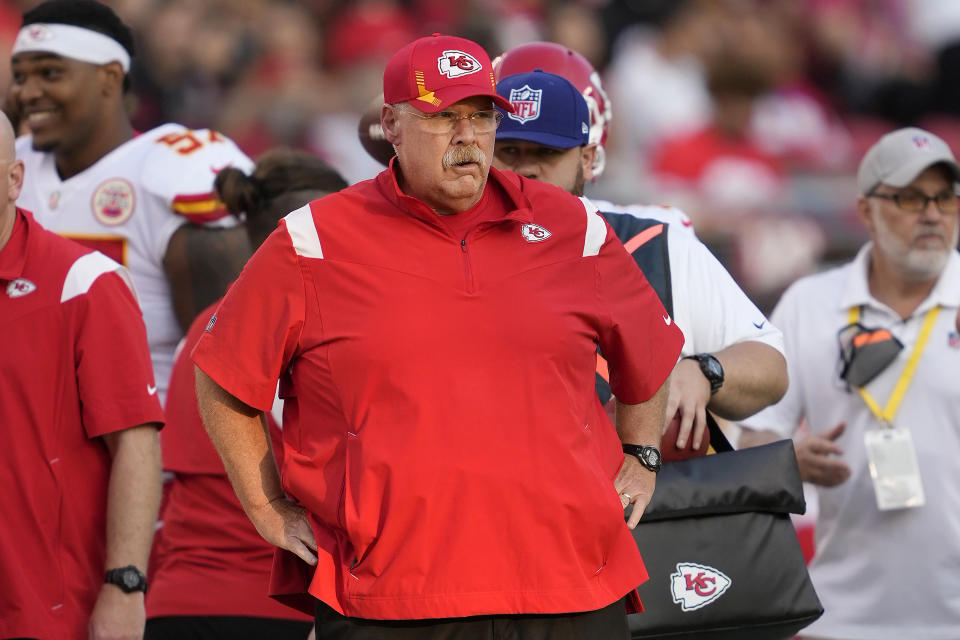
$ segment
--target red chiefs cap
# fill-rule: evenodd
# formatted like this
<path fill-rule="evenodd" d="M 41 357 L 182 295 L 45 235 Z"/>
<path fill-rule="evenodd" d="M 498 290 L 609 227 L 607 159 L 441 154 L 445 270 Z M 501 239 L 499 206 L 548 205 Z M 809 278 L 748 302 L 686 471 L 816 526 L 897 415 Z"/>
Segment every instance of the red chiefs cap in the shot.
<path fill-rule="evenodd" d="M 497 94 L 492 65 L 488 55 L 478 44 L 467 39 L 435 33 L 431 36 L 420 38 L 401 48 L 387 63 L 383 79 L 384 100 L 387 104 L 406 102 L 425 113 L 436 113 L 459 101 L 472 96 L 489 96 L 500 108 L 512 113 L 513 108 L 510 102 Z"/>

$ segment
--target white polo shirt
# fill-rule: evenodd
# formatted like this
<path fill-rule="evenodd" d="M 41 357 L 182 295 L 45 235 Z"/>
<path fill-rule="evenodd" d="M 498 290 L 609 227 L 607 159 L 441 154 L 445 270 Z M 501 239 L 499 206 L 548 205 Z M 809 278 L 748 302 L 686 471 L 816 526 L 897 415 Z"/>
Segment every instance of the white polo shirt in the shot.
<path fill-rule="evenodd" d="M 867 276 L 871 246 L 868 242 L 850 264 L 798 281 L 786 291 L 771 317 L 785 335 L 790 385 L 784 399 L 742 423 L 754 429 L 771 429 L 789 438 L 800 421 L 805 418 L 812 434 L 820 434 L 845 421 L 847 429 L 837 441 L 853 474 L 837 488 L 818 487 L 817 553 L 809 568 L 825 610 L 824 617 L 803 631 L 808 635 L 853 640 L 957 640 L 960 636 L 960 341 L 955 324 L 960 296 L 960 255 L 953 252 L 935 288 L 907 321 L 870 295 Z M 865 432 L 883 427 L 856 392 L 849 392 L 840 378 L 838 331 L 849 323 L 849 309 L 862 306 L 861 324 L 870 328 L 886 328 L 905 345 L 896 361 L 866 387 L 881 407 L 885 406 L 917 340 L 926 312 L 939 304 L 941 308 L 913 378 L 893 422 L 895 426 L 910 430 L 916 450 L 927 503 L 923 507 L 882 512 L 877 509 L 864 443 Z"/>

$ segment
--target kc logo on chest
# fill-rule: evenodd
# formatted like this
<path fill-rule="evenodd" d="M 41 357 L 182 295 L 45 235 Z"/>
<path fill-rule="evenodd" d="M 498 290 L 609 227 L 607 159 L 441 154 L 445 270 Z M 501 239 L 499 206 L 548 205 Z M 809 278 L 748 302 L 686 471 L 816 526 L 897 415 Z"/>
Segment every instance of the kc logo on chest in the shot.
<path fill-rule="evenodd" d="M 552 233 L 545 228 L 539 225 L 531 223 L 522 225 L 521 229 L 521 233 L 524 239 L 528 242 L 541 242 L 551 237 Z"/>

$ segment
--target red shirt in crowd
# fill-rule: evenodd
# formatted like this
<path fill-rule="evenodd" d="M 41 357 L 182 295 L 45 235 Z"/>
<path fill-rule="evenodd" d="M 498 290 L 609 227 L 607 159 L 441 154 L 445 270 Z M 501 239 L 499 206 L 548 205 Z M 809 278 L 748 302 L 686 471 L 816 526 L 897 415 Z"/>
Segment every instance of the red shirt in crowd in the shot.
<path fill-rule="evenodd" d="M 162 517 L 164 523 L 153 549 L 153 574 L 146 601 L 148 618 L 167 616 L 249 616 L 310 621 L 312 617 L 280 604 L 268 596 L 268 585 L 275 547 L 263 540 L 245 514 L 228 479 L 222 463 L 206 433 L 197 409 L 194 368 L 190 355 L 220 301 L 196 316 L 174 362 L 165 411 L 168 421 L 161 440 L 165 470 L 174 472 Z M 267 413 L 277 462 L 282 465 L 282 445 L 279 428 Z"/>
<path fill-rule="evenodd" d="M 142 424 L 163 423 L 141 313 L 123 268 L 108 258 L 41 228 L 26 211 L 18 211 L 11 238 L 0 251 L 0 419 L 6 441 L 0 449 L 0 514 L 0 637 L 28 637 L 44 639 L 87 639 L 87 622 L 104 581 L 107 497 L 111 458 L 100 436 Z"/>
<path fill-rule="evenodd" d="M 291 589 L 298 574 L 309 581 L 309 593 L 346 615 L 374 619 L 405 619 L 596 610 L 620 599 L 648 577 L 612 481 L 623 458 L 608 418 L 598 411 L 593 381 L 598 343 L 610 363 L 612 389 L 624 403 L 646 402 L 660 387 L 676 362 L 683 340 L 644 277 L 602 218 L 582 201 L 550 185 L 493 170 L 478 208 L 499 207 L 499 214 L 456 236 L 426 204 L 400 192 L 392 166 L 377 177 L 316 201 L 288 215 L 247 264 L 194 351 L 195 363 L 229 392 L 250 406 L 269 410 L 278 378 L 285 403 L 283 487 L 308 510 L 320 555 L 315 573 L 300 562 L 276 563 L 275 583 Z"/>

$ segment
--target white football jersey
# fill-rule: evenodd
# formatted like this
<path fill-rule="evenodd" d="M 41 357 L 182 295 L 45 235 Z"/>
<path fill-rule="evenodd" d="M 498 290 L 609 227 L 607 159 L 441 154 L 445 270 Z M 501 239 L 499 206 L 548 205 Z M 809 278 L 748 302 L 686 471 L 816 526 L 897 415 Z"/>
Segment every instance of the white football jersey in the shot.
<path fill-rule="evenodd" d="M 176 346 L 183 335 L 173 309 L 169 283 L 164 272 L 163 261 L 170 238 L 177 229 L 188 221 L 215 226 L 231 226 L 237 223 L 216 196 L 213 187 L 216 172 L 231 165 L 249 174 L 254 164 L 231 140 L 212 130 L 191 130 L 177 124 L 166 124 L 141 134 L 113 150 L 85 170 L 64 181 L 58 176 L 53 154 L 34 150 L 30 136 L 20 137 L 16 143 L 17 157 L 23 160 L 26 168 L 24 185 L 17 205 L 32 212 L 42 226 L 100 251 L 128 268 L 143 312 L 157 385 L 164 400 Z"/>
<path fill-rule="evenodd" d="M 638 218 L 648 218 L 667 223 L 667 252 L 669 261 L 673 316 L 685 339 L 681 357 L 701 353 L 712 353 L 742 341 L 758 341 L 784 352 L 783 336 L 780 330 L 773 326 L 705 245 L 697 238 L 689 217 L 681 210 L 672 206 L 636 204 L 625 206 L 597 200 L 590 200 L 601 212 L 628 215 Z M 629 245 L 629 238 L 621 237 L 621 241 Z M 619 234 L 618 225 L 611 223 Z"/>
<path fill-rule="evenodd" d="M 671 228 L 688 231 L 691 236 L 696 236 L 692 222 L 685 212 L 678 208 L 668 205 L 646 204 L 635 204 L 627 205 L 615 204 L 607 201 L 589 198 L 601 212 L 625 213 L 640 218 L 646 218 L 655 219 L 670 224 Z"/>

